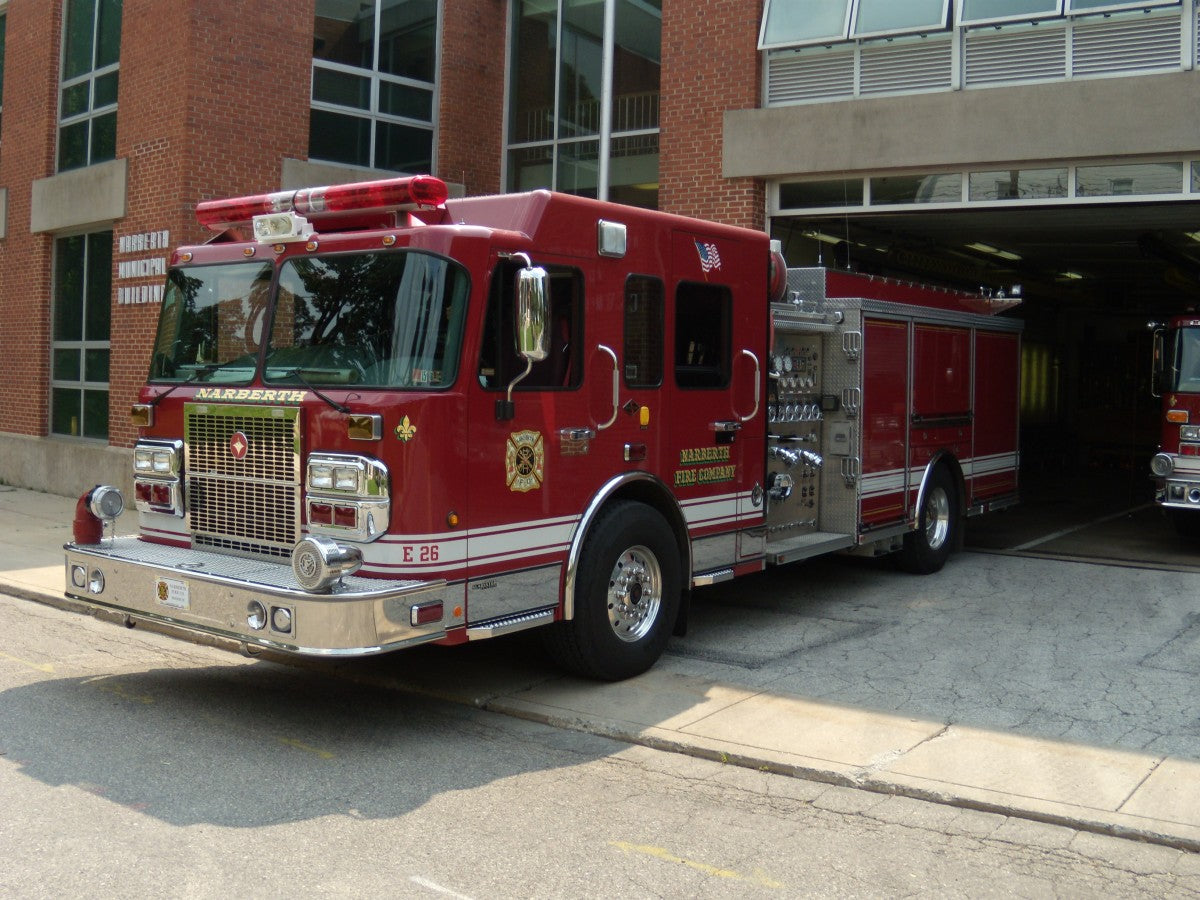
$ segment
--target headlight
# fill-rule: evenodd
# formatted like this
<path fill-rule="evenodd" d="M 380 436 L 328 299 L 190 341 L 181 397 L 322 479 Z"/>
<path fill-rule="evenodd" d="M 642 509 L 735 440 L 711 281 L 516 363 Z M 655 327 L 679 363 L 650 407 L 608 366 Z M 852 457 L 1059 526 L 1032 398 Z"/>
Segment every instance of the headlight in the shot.
<path fill-rule="evenodd" d="M 1152 474 L 1158 477 L 1167 477 L 1173 472 L 1174 466 L 1172 457 L 1168 454 L 1160 453 L 1154 456 L 1151 461 L 1150 466 Z"/>
<path fill-rule="evenodd" d="M 1180 428 L 1180 438 L 1184 441 L 1200 441 L 1200 425 L 1182 425 Z"/>
<path fill-rule="evenodd" d="M 312 453 L 307 464 L 306 485 L 308 494 L 306 501 L 306 520 L 311 531 L 333 534 L 340 539 L 368 542 L 376 540 L 387 530 L 390 514 L 390 480 L 387 468 L 381 461 L 370 457 L 350 454 Z"/>

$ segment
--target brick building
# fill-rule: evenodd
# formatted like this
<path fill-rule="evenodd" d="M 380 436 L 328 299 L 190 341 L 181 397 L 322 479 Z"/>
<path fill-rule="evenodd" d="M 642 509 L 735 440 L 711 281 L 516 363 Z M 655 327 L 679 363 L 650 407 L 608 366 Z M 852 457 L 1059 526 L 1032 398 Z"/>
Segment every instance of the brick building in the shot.
<path fill-rule="evenodd" d="M 1073 425 L 1100 361 L 1125 344 L 1126 321 L 1169 310 L 1182 301 L 1161 286 L 1167 274 L 1193 293 L 1200 281 L 1194 210 L 1200 199 L 1200 142 L 1195 131 L 1197 0 L 724 0 L 688 4 L 677 0 L 222 0 L 0 0 L 0 314 L 9 325 L 0 330 L 0 481 L 71 494 L 99 481 L 124 483 L 134 431 L 126 414 L 146 373 L 168 247 L 204 238 L 191 213 L 198 200 L 428 170 L 468 195 L 548 187 L 773 231 L 793 262 L 826 262 L 995 290 L 1024 282 L 1031 354 L 1042 354 L 1028 413 Z M 1120 371 L 1143 367 L 1134 350 L 1120 358 Z"/>

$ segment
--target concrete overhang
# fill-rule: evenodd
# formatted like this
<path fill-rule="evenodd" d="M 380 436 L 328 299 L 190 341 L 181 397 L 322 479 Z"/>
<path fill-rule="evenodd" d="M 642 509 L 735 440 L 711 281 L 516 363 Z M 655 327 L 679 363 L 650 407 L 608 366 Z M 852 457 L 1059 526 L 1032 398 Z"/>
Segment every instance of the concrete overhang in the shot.
<path fill-rule="evenodd" d="M 126 213 L 128 166 L 127 159 L 116 159 L 34 181 L 32 187 L 30 226 L 31 233 L 59 232 L 95 224 L 112 222 L 123 218 Z"/>
<path fill-rule="evenodd" d="M 723 127 L 723 175 L 728 178 L 863 174 L 876 172 L 1051 161 L 1195 154 L 1200 148 L 1195 125 L 1200 111 L 1200 73 L 1192 72 L 1096 79 L 730 111 L 725 112 Z"/>

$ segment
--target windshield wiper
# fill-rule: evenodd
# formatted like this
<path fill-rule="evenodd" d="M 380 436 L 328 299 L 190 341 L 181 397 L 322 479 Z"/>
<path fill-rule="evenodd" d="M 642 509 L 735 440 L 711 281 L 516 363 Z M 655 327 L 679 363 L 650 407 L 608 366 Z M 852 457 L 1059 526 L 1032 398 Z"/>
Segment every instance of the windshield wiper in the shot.
<path fill-rule="evenodd" d="M 282 370 L 282 378 L 294 378 L 320 399 L 339 412 L 346 414 L 351 412 L 350 407 L 338 403 L 323 393 L 312 384 L 302 373 L 301 367 L 297 366 L 288 368 Z"/>
<path fill-rule="evenodd" d="M 179 388 L 196 382 L 202 377 L 210 375 L 228 363 L 210 363 L 197 368 L 189 377 L 184 380 L 174 384 L 151 400 L 149 405 L 153 408 L 162 400 Z"/>

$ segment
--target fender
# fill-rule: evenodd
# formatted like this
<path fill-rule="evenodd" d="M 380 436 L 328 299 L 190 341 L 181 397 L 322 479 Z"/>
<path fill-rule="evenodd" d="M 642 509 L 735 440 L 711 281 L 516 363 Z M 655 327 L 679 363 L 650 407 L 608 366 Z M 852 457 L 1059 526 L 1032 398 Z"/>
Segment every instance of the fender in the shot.
<path fill-rule="evenodd" d="M 676 498 L 663 481 L 651 473 L 636 471 L 619 475 L 611 479 L 600 488 L 588 504 L 576 527 L 569 549 L 563 590 L 563 619 L 574 619 L 576 578 L 583 544 L 594 521 L 605 504 L 619 495 L 645 502 L 663 514 L 671 528 L 680 552 L 681 571 L 689 581 L 692 567 L 692 551 L 685 518 Z"/>
<path fill-rule="evenodd" d="M 927 488 L 934 469 L 944 463 L 952 478 L 955 486 L 958 511 L 960 515 L 964 515 L 966 510 L 966 501 L 965 480 L 960 463 L 956 457 L 947 450 L 941 450 L 936 452 L 925 466 L 921 476 L 920 485 L 915 503 L 912 509 L 912 516 L 909 523 L 911 529 L 915 529 L 919 523 L 920 512 L 923 507 Z"/>

